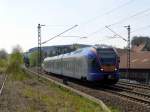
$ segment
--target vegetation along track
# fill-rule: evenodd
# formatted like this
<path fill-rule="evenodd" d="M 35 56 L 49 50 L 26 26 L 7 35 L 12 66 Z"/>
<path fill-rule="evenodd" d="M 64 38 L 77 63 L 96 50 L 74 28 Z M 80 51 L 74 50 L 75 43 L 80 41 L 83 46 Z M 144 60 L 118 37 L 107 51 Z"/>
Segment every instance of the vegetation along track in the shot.
<path fill-rule="evenodd" d="M 80 81 L 74 81 L 70 80 L 66 83 L 68 83 L 68 87 L 69 86 L 80 91 L 85 92 L 85 93 L 90 95 L 98 99 L 100 99 L 104 101 L 104 103 L 118 107 L 119 105 L 119 109 L 122 111 L 126 111 L 131 112 L 129 111 L 139 110 L 139 112 L 149 112 L 150 110 L 150 101 L 149 96 L 146 95 L 141 93 L 136 92 L 132 92 L 132 90 L 126 88 L 120 87 L 116 85 L 112 86 L 93 86 L 83 83 L 78 82 Z M 51 75 L 48 75 L 44 73 L 40 73 L 43 75 L 41 76 L 52 78 L 52 79 L 60 82 L 63 83 L 63 82 L 62 78 Z M 32 72 L 31 70 L 30 72 Z M 110 100 L 112 101 L 109 101 Z"/>

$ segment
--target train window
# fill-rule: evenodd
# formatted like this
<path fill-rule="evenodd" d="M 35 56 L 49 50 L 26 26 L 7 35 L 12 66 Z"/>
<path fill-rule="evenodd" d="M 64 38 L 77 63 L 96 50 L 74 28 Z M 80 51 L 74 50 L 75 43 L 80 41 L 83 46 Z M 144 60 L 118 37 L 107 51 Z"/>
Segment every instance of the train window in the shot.
<path fill-rule="evenodd" d="M 69 69 L 69 65 L 67 61 L 67 69 Z"/>
<path fill-rule="evenodd" d="M 70 62 L 69 65 L 69 71 L 71 67 L 71 66 Z"/>
<path fill-rule="evenodd" d="M 115 51 L 111 48 L 100 48 L 98 49 L 97 50 L 98 54 L 102 57 L 112 57 L 116 56 L 116 55 Z"/>
<path fill-rule="evenodd" d="M 96 59 L 95 57 L 92 61 L 92 66 L 96 66 Z"/>
<path fill-rule="evenodd" d="M 73 53 L 76 54 L 82 52 L 82 49 L 78 50 Z"/>

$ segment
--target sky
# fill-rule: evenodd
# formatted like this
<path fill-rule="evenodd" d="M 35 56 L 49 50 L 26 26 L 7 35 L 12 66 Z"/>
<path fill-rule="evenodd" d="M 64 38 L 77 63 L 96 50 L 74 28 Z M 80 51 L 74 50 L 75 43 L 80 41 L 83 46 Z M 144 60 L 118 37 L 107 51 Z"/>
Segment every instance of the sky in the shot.
<path fill-rule="evenodd" d="M 4 49 L 8 52 L 11 52 L 12 48 L 17 45 L 20 45 L 24 52 L 31 48 L 37 46 L 37 25 L 40 24 L 46 25 L 41 28 L 42 42 L 49 39 L 54 36 L 70 28 L 75 25 L 79 25 L 71 30 L 63 34 L 62 37 L 58 37 L 41 46 L 61 45 L 77 43 L 84 44 L 105 44 L 110 45 L 121 48 L 125 47 L 128 43 L 119 38 L 109 38 L 114 36 L 114 34 L 104 26 L 108 26 L 124 38 L 127 39 L 127 29 L 123 26 L 131 25 L 131 37 L 136 36 L 150 36 L 150 0 L 0 0 L 0 49 Z M 81 38 L 85 36 L 87 38 Z"/>

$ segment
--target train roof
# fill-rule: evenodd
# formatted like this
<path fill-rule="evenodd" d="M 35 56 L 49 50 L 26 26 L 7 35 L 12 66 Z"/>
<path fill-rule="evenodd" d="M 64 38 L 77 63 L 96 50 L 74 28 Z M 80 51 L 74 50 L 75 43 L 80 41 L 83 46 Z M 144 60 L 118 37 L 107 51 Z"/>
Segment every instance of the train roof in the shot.
<path fill-rule="evenodd" d="M 64 58 L 66 58 L 76 56 L 82 56 L 87 55 L 90 50 L 92 50 L 92 48 L 99 49 L 105 49 L 109 48 L 114 50 L 116 53 L 117 55 L 118 53 L 117 52 L 113 47 L 104 45 L 99 45 L 101 46 L 92 46 L 78 49 L 78 50 L 68 53 L 59 55 L 53 57 L 49 57 L 45 58 L 45 62 L 47 60 L 53 60 L 61 58 L 59 59 Z"/>
<path fill-rule="evenodd" d="M 106 45 L 93 45 L 95 46 L 91 46 L 97 49 L 98 48 L 106 49 L 107 48 L 113 48 L 114 50 L 114 47 Z"/>

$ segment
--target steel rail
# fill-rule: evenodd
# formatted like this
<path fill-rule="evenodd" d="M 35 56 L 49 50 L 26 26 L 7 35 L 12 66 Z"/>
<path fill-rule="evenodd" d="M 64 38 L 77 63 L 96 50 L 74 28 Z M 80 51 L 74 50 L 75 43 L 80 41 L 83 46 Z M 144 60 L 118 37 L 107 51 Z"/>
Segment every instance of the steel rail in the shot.
<path fill-rule="evenodd" d="M 118 92 L 108 89 L 103 89 L 103 90 L 114 94 L 115 95 L 116 95 L 127 98 L 138 103 L 141 103 L 149 107 L 150 107 L 150 100 L 145 99 L 141 98 L 140 99 L 137 95 L 137 97 L 133 96 L 135 97 L 128 95 L 130 94 Z"/>
<path fill-rule="evenodd" d="M 137 84 L 123 81 L 119 81 L 118 84 L 123 85 L 129 86 L 137 88 L 145 89 L 150 90 L 150 86 L 149 85 L 141 84 Z"/>
<path fill-rule="evenodd" d="M 124 88 L 123 86 L 123 88 L 119 86 L 111 86 L 114 88 L 123 90 L 125 92 L 131 93 L 138 96 L 145 98 L 148 98 L 150 101 L 150 95 L 148 94 L 143 93 L 131 90 L 132 89 Z"/>
<path fill-rule="evenodd" d="M 5 76 L 4 80 L 0 89 L 0 97 L 1 95 L 5 85 L 5 83 L 7 79 L 7 75 L 5 73 Z"/>

